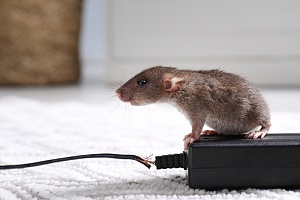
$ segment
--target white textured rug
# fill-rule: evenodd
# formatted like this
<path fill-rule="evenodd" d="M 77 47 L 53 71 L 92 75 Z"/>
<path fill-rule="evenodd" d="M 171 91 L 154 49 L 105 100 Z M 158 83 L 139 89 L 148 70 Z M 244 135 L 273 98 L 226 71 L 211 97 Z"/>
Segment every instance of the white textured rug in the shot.
<path fill-rule="evenodd" d="M 156 105 L 145 107 L 132 107 L 116 101 L 109 103 L 97 105 L 75 102 L 61 102 L 53 103 L 10 97 L 0 98 L 0 164 L 16 164 L 81 154 L 109 152 L 110 153 L 135 154 L 145 156 L 152 154 L 157 155 L 176 153 L 181 153 L 183 149 L 182 137 L 190 131 L 190 126 L 184 117 L 173 108 L 165 105 Z M 300 191 L 291 191 L 279 189 L 267 190 L 250 189 L 239 191 L 210 191 L 189 189 L 184 170 L 180 169 L 161 170 L 149 169 L 134 161 L 106 159 L 86 159 L 17 170 L 0 171 L 0 199 L 86 199 L 219 199 L 300 199 Z M 272 122 L 273 126 L 271 132 L 299 132 L 300 113 L 272 113 Z"/>

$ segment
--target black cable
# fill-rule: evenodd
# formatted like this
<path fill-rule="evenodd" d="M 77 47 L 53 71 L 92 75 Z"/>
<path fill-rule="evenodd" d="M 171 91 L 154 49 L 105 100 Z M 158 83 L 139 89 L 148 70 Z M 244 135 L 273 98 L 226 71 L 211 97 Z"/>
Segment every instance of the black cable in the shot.
<path fill-rule="evenodd" d="M 9 165 L 0 165 L 0 170 L 16 169 L 32 167 L 49 164 L 60 162 L 68 161 L 73 160 L 83 159 L 90 158 L 105 158 L 124 159 L 129 159 L 134 160 L 144 165 L 149 168 L 152 166 L 150 165 L 155 163 L 146 159 L 144 159 L 138 156 L 134 155 L 129 155 L 115 154 L 105 153 L 103 154 L 93 154 L 81 155 L 66 157 L 53 159 L 42 161 L 35 162 L 23 164 Z"/>
<path fill-rule="evenodd" d="M 61 162 L 81 159 L 94 158 L 104 158 L 123 159 L 127 159 L 134 160 L 144 165 L 148 168 L 150 168 L 152 163 L 154 165 L 158 168 L 156 169 L 178 168 L 182 168 L 187 169 L 188 162 L 187 161 L 187 154 L 184 152 L 180 154 L 173 154 L 158 156 L 155 157 L 155 162 L 151 161 L 147 158 L 142 158 L 138 156 L 134 155 L 114 154 L 109 153 L 97 154 L 91 154 L 81 155 L 52 159 L 41 161 L 23 164 L 9 165 L 0 165 L 0 170 L 18 169 L 25 168 L 34 167 L 49 164 Z"/>

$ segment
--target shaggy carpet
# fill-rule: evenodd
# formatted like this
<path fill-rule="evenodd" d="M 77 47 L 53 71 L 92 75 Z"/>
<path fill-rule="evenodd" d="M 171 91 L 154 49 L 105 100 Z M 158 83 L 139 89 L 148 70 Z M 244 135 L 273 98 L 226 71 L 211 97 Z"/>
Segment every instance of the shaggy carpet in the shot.
<path fill-rule="evenodd" d="M 97 153 L 109 153 L 136 154 L 142 156 L 171 154 L 182 152 L 183 148 L 182 137 L 190 131 L 190 126 L 187 120 L 174 108 L 166 105 L 154 105 L 143 107 L 132 107 L 117 101 L 100 104 L 92 104 L 72 101 L 58 102 L 49 102 L 13 97 L 1 97 L 0 102 L 0 165 L 14 164 L 38 161 L 48 159 L 82 154 Z M 0 199 L 82 199 L 86 200 L 95 199 L 242 199 L 300 199 L 300 190 L 291 190 L 277 189 L 261 190 L 257 189 L 209 191 L 198 189 L 192 189 L 188 187 L 185 171 L 180 169 L 157 170 L 154 166 L 150 170 L 137 162 L 129 160 L 119 160 L 98 158 L 71 161 L 24 169 L 8 170 L 0 171 Z M 276 113 L 272 114 L 272 133 L 281 132 L 299 132 L 300 113 Z"/>

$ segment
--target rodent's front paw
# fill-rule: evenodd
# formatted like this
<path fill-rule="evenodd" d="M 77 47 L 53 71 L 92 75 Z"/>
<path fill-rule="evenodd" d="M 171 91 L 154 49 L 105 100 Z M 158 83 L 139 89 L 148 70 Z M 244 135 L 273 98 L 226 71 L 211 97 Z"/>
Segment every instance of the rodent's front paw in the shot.
<path fill-rule="evenodd" d="M 192 133 L 185 135 L 185 138 L 184 136 L 183 141 L 187 140 L 186 139 L 191 137 Z"/>
<path fill-rule="evenodd" d="M 187 150 L 189 145 L 190 144 L 200 139 L 193 134 L 191 133 L 187 135 L 186 135 L 183 140 L 184 140 L 184 150 Z"/>

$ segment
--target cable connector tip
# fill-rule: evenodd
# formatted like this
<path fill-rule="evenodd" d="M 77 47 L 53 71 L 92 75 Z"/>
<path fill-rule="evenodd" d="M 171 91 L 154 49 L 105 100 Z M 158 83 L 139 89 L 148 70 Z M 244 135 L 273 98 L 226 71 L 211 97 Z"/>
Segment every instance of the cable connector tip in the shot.
<path fill-rule="evenodd" d="M 187 160 L 187 156 L 186 152 L 184 152 L 180 154 L 173 154 L 158 156 L 155 157 L 155 165 L 157 168 L 158 169 L 177 168 L 182 168 L 187 169 L 188 164 Z"/>

